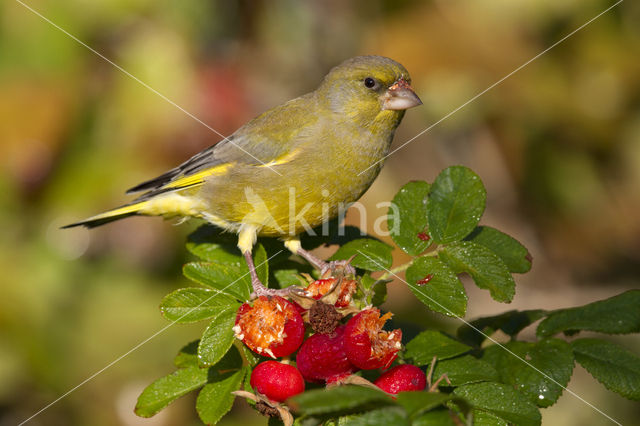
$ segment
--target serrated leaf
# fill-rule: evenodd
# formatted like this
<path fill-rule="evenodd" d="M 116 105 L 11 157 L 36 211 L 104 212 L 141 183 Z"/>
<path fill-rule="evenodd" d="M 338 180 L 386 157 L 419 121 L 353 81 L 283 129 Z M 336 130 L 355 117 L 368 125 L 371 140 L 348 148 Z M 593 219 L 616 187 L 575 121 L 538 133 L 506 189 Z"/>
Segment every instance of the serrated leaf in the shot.
<path fill-rule="evenodd" d="M 438 331 L 432 330 L 427 330 L 419 334 L 406 345 L 405 358 L 411 358 L 415 365 L 422 366 L 430 364 L 434 356 L 439 360 L 455 357 L 471 350 L 472 348 L 449 337 Z"/>
<path fill-rule="evenodd" d="M 409 426 L 410 423 L 406 416 L 406 413 L 399 407 L 385 407 L 385 408 L 369 411 L 362 414 L 349 416 L 342 418 L 338 425 L 343 426 L 387 426 L 391 425 L 398 426 Z"/>
<path fill-rule="evenodd" d="M 412 426 L 456 426 L 464 423 L 457 418 L 455 414 L 447 409 L 436 409 L 425 413 L 416 418 L 412 419 Z"/>
<path fill-rule="evenodd" d="M 455 274 L 448 266 L 438 259 L 433 257 L 418 257 L 406 271 L 406 280 L 410 289 L 418 299 L 432 310 L 450 316 L 462 317 L 466 314 L 467 296 L 463 285 Z"/>
<path fill-rule="evenodd" d="M 512 237 L 494 228 L 486 226 L 478 226 L 464 239 L 486 247 L 498 255 L 512 273 L 525 273 L 529 271 L 532 265 L 530 253 L 522 244 Z"/>
<path fill-rule="evenodd" d="M 451 396 L 447 394 L 436 392 L 401 392 L 397 394 L 396 399 L 399 404 L 404 407 L 409 417 L 415 417 L 426 411 L 430 410 L 439 406 L 451 399 Z"/>
<path fill-rule="evenodd" d="M 233 342 L 234 337 L 234 333 L 232 329 L 234 325 L 236 317 L 237 309 L 227 309 L 222 311 L 217 315 L 213 319 L 203 334 L 198 349 L 198 357 L 200 365 L 207 366 L 214 365 L 227 353 Z"/>
<path fill-rule="evenodd" d="M 197 351 L 199 340 L 194 340 L 196 341 L 191 342 L 183 347 L 181 349 L 174 359 L 174 365 L 179 368 L 194 366 L 198 365 L 197 355 Z"/>
<path fill-rule="evenodd" d="M 631 290 L 605 300 L 595 302 L 579 307 L 564 309 L 553 312 L 539 324 L 537 331 L 538 336 L 549 336 L 559 332 L 572 332 L 580 330 L 586 330 L 614 334 L 619 334 L 640 332 L 640 290 Z"/>
<path fill-rule="evenodd" d="M 626 349 L 614 343 L 594 338 L 575 339 L 571 344 L 576 359 L 588 372 L 608 389 L 632 400 L 640 400 L 640 357 Z"/>
<path fill-rule="evenodd" d="M 219 290 L 224 293 L 243 301 L 248 300 L 252 291 L 251 280 L 247 268 L 237 264 L 202 262 L 192 262 L 183 266 L 183 274 L 188 278 L 197 283 Z"/>
<path fill-rule="evenodd" d="M 231 408 L 235 397 L 231 392 L 238 390 L 241 386 L 242 380 L 245 374 L 245 369 L 241 369 L 237 371 L 219 374 L 212 378 L 209 378 L 209 382 L 201 390 L 198 395 L 196 402 L 196 409 L 201 420 L 206 424 L 216 424 Z"/>
<path fill-rule="evenodd" d="M 529 310 L 521 311 L 513 310 L 495 316 L 485 317 L 472 321 L 459 327 L 457 331 L 457 336 L 465 343 L 475 346 L 480 346 L 487 336 L 492 335 L 495 331 L 500 330 L 511 337 L 515 337 L 521 331 L 528 326 L 546 315 L 548 311 L 540 310 Z"/>
<path fill-rule="evenodd" d="M 499 381 L 499 375 L 492 365 L 476 358 L 470 355 L 465 355 L 460 357 L 441 361 L 437 361 L 433 373 L 433 381 L 446 374 L 452 386 L 460 386 L 466 384 L 487 381 Z M 442 386 L 448 386 L 447 382 L 443 380 L 440 384 Z"/>
<path fill-rule="evenodd" d="M 160 308 L 161 312 L 168 320 L 180 323 L 196 322 L 216 316 L 222 311 L 228 309 L 233 309 L 237 310 L 240 306 L 236 299 L 217 290 L 202 288 L 184 288 L 175 291 L 164 297 L 161 303 Z"/>
<path fill-rule="evenodd" d="M 411 255 L 416 256 L 425 251 L 431 243 L 430 238 L 426 235 L 427 219 L 427 207 L 430 185 L 424 181 L 413 181 L 404 185 L 393 198 L 392 203 L 388 211 L 387 221 L 390 234 L 394 242 L 403 250 Z"/>
<path fill-rule="evenodd" d="M 355 267 L 370 271 L 378 271 L 390 268 L 392 264 L 392 247 L 382 242 L 368 238 L 353 240 L 342 246 L 338 250 L 329 260 L 345 260 L 350 258 L 355 255 L 355 257 L 351 263 Z"/>
<path fill-rule="evenodd" d="M 548 339 L 534 343 L 513 341 L 504 345 L 510 352 L 503 350 L 496 350 L 494 354 L 498 357 L 495 363 L 502 381 L 512 385 L 532 402 L 541 407 L 548 407 L 555 403 L 568 383 L 572 374 L 574 366 L 574 357 L 570 346 L 567 342 L 557 339 Z"/>
<path fill-rule="evenodd" d="M 439 257 L 453 270 L 457 273 L 465 272 L 471 276 L 478 287 L 489 290 L 492 298 L 497 301 L 502 302 L 511 302 L 515 293 L 515 283 L 511 274 L 500 258 L 490 250 L 483 246 L 470 242 L 464 241 L 445 246 L 439 253 Z"/>
<path fill-rule="evenodd" d="M 487 411 L 509 422 L 522 426 L 536 426 L 541 424 L 541 416 L 538 408 L 521 394 L 508 385 L 492 382 L 482 382 L 460 386 L 454 390 L 453 394 L 465 399 L 473 406 L 478 409 Z"/>
<path fill-rule="evenodd" d="M 135 408 L 135 412 L 138 416 L 145 417 L 151 417 L 176 399 L 202 386 L 207 382 L 208 374 L 208 369 L 203 369 L 196 366 L 180 369 L 169 375 L 161 378 L 155 381 L 145 388 L 139 397 Z"/>
<path fill-rule="evenodd" d="M 486 191 L 480 178 L 471 170 L 463 166 L 453 166 L 445 169 L 437 176 L 431 187 L 427 209 L 429 234 L 437 244 L 445 244 L 461 240 L 469 234 L 477 225 L 485 209 L 486 197 Z"/>
<path fill-rule="evenodd" d="M 308 391 L 290 398 L 287 402 L 290 408 L 301 414 L 310 415 L 337 413 L 345 413 L 368 408 L 380 407 L 382 405 L 394 405 L 393 399 L 383 392 L 370 388 L 359 386 L 347 385 L 328 389 L 320 389 Z"/>

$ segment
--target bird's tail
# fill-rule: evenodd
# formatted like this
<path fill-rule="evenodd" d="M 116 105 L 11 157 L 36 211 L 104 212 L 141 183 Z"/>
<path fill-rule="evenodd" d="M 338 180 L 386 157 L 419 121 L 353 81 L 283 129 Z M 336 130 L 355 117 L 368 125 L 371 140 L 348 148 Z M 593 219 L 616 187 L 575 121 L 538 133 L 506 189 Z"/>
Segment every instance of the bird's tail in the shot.
<path fill-rule="evenodd" d="M 63 226 L 62 229 L 65 229 L 80 226 L 84 226 L 88 228 L 92 228 L 124 218 L 139 214 L 143 207 L 148 202 L 143 201 L 141 202 L 137 202 L 119 207 L 108 211 L 71 224 Z"/>

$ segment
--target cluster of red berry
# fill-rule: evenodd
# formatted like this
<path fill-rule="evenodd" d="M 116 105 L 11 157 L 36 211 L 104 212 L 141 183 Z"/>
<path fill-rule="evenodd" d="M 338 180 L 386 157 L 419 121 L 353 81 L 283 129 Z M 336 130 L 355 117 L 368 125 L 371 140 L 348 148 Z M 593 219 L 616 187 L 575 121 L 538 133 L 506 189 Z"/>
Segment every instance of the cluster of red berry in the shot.
<path fill-rule="evenodd" d="M 239 308 L 234 328 L 235 335 L 249 348 L 259 355 L 276 359 L 286 357 L 284 361 L 265 361 L 257 365 L 252 372 L 250 383 L 258 396 L 277 403 L 304 391 L 305 381 L 330 385 L 349 383 L 353 373 L 359 370 L 388 369 L 373 384 L 392 395 L 402 391 L 425 390 L 427 377 L 421 369 L 412 365 L 402 364 L 389 369 L 401 347 L 402 330 L 398 329 L 391 331 L 383 330 L 384 323 L 393 315 L 389 312 L 381 316 L 379 309 L 372 307 L 358 310 L 351 301 L 357 287 L 357 281 L 341 278 L 327 278 L 313 281 L 299 296 L 292 292 L 291 301 L 278 296 L 270 297 L 262 296 L 253 301 L 252 305 L 245 303 Z M 297 351 L 294 368 L 288 358 Z M 308 323 L 312 334 L 305 339 L 306 329 Z M 345 323 L 342 319 L 352 315 Z"/>

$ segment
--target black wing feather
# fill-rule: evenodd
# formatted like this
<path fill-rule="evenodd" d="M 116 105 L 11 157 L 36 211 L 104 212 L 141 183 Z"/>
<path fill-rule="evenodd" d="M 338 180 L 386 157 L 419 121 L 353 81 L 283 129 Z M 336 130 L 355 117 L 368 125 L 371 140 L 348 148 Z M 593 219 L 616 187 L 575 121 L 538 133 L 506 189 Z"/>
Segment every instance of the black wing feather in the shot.
<path fill-rule="evenodd" d="M 139 184 L 126 191 L 126 193 L 134 193 L 149 190 L 156 190 L 161 188 L 165 185 L 175 180 L 179 177 L 186 176 L 193 174 L 204 168 L 213 166 L 223 161 L 215 162 L 214 149 L 219 144 L 215 144 L 190 158 L 189 160 L 157 177 Z"/>

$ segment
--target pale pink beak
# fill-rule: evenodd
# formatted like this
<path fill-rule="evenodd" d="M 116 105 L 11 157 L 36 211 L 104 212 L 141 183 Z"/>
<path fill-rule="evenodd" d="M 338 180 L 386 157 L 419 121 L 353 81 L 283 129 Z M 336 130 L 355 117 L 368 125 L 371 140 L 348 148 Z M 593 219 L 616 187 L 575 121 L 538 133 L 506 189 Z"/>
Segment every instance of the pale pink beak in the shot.
<path fill-rule="evenodd" d="M 403 78 L 399 78 L 382 96 L 382 110 L 405 110 L 422 104 L 422 102 L 408 83 Z"/>

